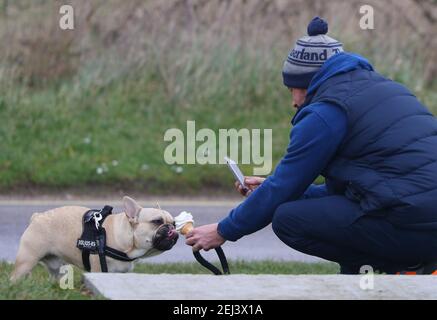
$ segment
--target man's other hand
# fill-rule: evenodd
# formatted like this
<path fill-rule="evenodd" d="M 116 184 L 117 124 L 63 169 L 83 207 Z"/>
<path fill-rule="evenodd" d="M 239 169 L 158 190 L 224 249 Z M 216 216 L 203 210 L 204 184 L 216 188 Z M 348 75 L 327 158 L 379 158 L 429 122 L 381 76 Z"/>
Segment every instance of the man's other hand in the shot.
<path fill-rule="evenodd" d="M 245 188 L 237 181 L 235 182 L 235 186 L 238 192 L 242 195 L 247 197 L 248 196 L 265 181 L 266 178 L 259 177 L 253 176 L 248 176 L 247 178 L 246 176 L 244 181 L 247 188 Z"/>

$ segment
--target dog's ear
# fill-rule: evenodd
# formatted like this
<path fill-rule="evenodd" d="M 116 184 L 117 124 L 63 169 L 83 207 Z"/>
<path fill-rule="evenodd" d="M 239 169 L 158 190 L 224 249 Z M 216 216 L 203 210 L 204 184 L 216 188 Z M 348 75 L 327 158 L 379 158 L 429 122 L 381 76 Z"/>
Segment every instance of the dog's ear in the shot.
<path fill-rule="evenodd" d="M 141 211 L 142 207 L 133 199 L 127 196 L 126 195 L 123 199 L 123 204 L 125 212 L 127 216 L 131 222 L 137 222 L 139 213 Z"/>

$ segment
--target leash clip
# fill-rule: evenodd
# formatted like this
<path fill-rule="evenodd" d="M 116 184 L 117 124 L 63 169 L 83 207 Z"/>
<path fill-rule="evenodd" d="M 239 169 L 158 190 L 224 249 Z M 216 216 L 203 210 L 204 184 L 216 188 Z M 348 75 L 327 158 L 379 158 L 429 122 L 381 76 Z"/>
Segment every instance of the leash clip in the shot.
<path fill-rule="evenodd" d="M 100 224 L 99 222 L 103 219 L 103 217 L 101 213 L 101 211 L 97 211 L 99 212 L 94 212 L 93 215 L 96 229 L 99 230 Z"/>

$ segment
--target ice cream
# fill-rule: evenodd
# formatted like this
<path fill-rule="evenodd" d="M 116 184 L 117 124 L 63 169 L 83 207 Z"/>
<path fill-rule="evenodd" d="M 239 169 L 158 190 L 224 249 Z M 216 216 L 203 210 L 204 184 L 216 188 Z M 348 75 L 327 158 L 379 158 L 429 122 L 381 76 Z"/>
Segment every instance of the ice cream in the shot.
<path fill-rule="evenodd" d="M 194 226 L 194 222 L 192 214 L 188 212 L 184 211 L 174 218 L 174 219 L 176 226 L 176 230 L 183 235 L 185 235 L 190 232 L 193 228 Z"/>

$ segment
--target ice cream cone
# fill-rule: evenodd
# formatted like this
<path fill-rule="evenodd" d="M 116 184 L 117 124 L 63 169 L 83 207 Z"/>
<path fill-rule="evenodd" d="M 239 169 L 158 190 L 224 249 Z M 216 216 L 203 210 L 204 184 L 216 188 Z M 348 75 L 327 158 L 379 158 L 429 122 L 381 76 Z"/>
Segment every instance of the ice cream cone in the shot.
<path fill-rule="evenodd" d="M 174 218 L 176 230 L 180 233 L 185 236 L 187 234 L 193 229 L 194 225 L 194 221 L 191 213 L 184 211 Z"/>
<path fill-rule="evenodd" d="M 182 228 L 180 231 L 181 234 L 185 236 L 192 230 L 193 230 L 194 226 L 192 222 L 187 222 Z"/>

